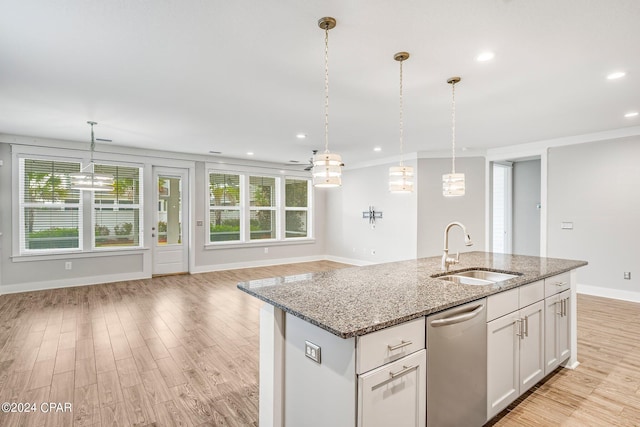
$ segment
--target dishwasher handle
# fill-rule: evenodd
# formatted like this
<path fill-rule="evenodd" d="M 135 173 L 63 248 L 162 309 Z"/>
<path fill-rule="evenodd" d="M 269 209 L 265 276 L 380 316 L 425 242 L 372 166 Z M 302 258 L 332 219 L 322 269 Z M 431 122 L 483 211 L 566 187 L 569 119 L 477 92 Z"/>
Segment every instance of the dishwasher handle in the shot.
<path fill-rule="evenodd" d="M 480 304 L 471 311 L 461 314 L 441 319 L 431 321 L 431 326 L 436 327 L 445 326 L 460 323 L 471 319 L 477 316 L 484 308 L 484 304 Z"/>

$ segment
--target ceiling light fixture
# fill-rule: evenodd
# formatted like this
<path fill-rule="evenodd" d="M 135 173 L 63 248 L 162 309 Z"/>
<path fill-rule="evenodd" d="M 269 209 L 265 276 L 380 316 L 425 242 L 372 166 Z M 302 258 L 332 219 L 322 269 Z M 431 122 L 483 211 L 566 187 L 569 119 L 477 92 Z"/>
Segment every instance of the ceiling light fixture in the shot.
<path fill-rule="evenodd" d="M 477 61 L 480 62 L 485 62 L 490 60 L 494 58 L 495 56 L 495 54 L 494 53 L 490 51 L 486 51 L 479 54 L 476 58 Z"/>
<path fill-rule="evenodd" d="M 313 183 L 315 187 L 334 187 L 341 186 L 341 177 L 343 165 L 340 154 L 330 153 L 328 132 L 329 126 L 329 84 L 328 61 L 328 31 L 336 26 L 336 20 L 331 17 L 324 17 L 318 20 L 318 26 L 325 31 L 325 53 L 324 57 L 325 63 L 325 151 L 321 154 L 317 154 L 313 156 L 313 169 L 312 173 L 313 179 Z"/>
<path fill-rule="evenodd" d="M 638 116 L 640 114 L 636 111 L 632 112 L 630 112 L 625 114 L 624 117 L 626 118 L 630 118 Z"/>
<path fill-rule="evenodd" d="M 456 173 L 455 170 L 455 85 L 461 81 L 461 77 L 452 77 L 447 80 L 447 83 L 452 85 L 452 173 L 443 175 L 443 195 L 447 197 L 462 196 L 465 194 L 465 178 L 464 173 Z"/>
<path fill-rule="evenodd" d="M 255 153 L 250 151 L 246 153 L 248 156 L 253 156 L 254 154 Z"/>
<path fill-rule="evenodd" d="M 373 151 L 376 152 L 381 152 L 382 150 L 382 148 L 380 147 L 374 147 Z"/>
<path fill-rule="evenodd" d="M 405 166 L 403 162 L 403 136 L 404 132 L 403 125 L 403 62 L 410 57 L 409 52 L 399 52 L 394 55 L 394 60 L 399 62 L 400 75 L 399 82 L 399 132 L 400 154 L 400 159 L 399 166 L 393 166 L 389 168 L 389 191 L 393 193 L 409 193 L 413 191 L 413 178 L 414 174 L 413 167 Z"/>
<path fill-rule="evenodd" d="M 303 133 L 300 133 L 296 134 L 296 136 L 298 139 L 304 139 L 308 136 L 307 135 Z"/>
<path fill-rule="evenodd" d="M 109 192 L 113 190 L 114 186 L 114 178 L 112 175 L 95 173 L 94 153 L 95 145 L 93 126 L 98 123 L 91 121 L 87 122 L 91 127 L 90 163 L 86 166 L 81 168 L 80 172 L 69 174 L 71 189 L 84 191 L 103 192 Z"/>
<path fill-rule="evenodd" d="M 607 79 L 609 80 L 613 80 L 621 78 L 625 76 L 627 74 L 624 72 L 614 72 L 607 75 Z"/>

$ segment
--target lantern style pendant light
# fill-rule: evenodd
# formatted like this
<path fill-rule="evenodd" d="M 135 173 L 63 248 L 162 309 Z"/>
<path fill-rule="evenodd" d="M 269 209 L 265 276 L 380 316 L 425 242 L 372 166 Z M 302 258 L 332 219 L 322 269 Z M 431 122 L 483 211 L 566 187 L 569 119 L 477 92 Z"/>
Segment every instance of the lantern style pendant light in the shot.
<path fill-rule="evenodd" d="M 464 173 L 456 173 L 455 168 L 455 85 L 461 81 L 461 77 L 451 77 L 446 82 L 452 85 L 452 173 L 443 175 L 443 194 L 445 197 L 464 196 L 465 192 L 465 178 Z"/>
<path fill-rule="evenodd" d="M 313 155 L 313 168 L 312 173 L 314 187 L 334 187 L 341 186 L 341 177 L 343 165 L 340 154 L 330 153 L 329 148 L 329 139 L 328 135 L 329 123 L 329 84 L 328 61 L 328 31 L 336 26 L 336 20 L 331 17 L 324 17 L 318 20 L 318 26 L 325 31 L 325 133 L 325 149 L 324 153 Z"/>
<path fill-rule="evenodd" d="M 389 170 L 389 191 L 393 193 L 409 193 L 413 191 L 413 178 L 414 174 L 413 167 L 403 165 L 403 61 L 407 60 L 410 56 L 408 52 L 399 52 L 394 55 L 394 60 L 398 61 L 400 65 L 399 106 L 399 130 L 400 152 L 400 159 L 399 166 L 392 166 Z"/>
<path fill-rule="evenodd" d="M 91 126 L 90 163 L 86 166 L 81 168 L 80 172 L 69 174 L 71 188 L 75 190 L 98 192 L 109 192 L 113 190 L 114 178 L 112 175 L 95 173 L 94 169 L 95 165 L 93 156 L 95 147 L 95 142 L 93 126 L 98 123 L 91 121 L 86 122 Z"/>

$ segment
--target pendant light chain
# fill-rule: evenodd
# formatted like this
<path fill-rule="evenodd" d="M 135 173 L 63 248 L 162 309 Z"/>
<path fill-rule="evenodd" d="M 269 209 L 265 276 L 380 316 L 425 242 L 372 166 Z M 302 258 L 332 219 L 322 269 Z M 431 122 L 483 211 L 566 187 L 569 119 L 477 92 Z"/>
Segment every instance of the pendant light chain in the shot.
<path fill-rule="evenodd" d="M 399 91 L 399 124 L 400 146 L 400 166 L 403 166 L 403 136 L 404 132 L 403 125 L 403 60 L 399 60 L 400 68 Z"/>
<path fill-rule="evenodd" d="M 452 85 L 452 174 L 455 174 L 455 82 L 453 82 Z"/>
<path fill-rule="evenodd" d="M 325 25 L 325 57 L 324 55 L 325 63 L 325 153 L 329 153 L 329 148 L 328 150 L 329 142 L 329 80 L 328 57 L 328 41 L 329 25 L 328 21 Z"/>
<path fill-rule="evenodd" d="M 94 122 L 87 122 L 90 124 L 91 128 L 91 136 L 90 155 L 90 161 L 92 165 L 94 161 L 95 137 L 94 139 L 94 124 L 97 124 Z"/>

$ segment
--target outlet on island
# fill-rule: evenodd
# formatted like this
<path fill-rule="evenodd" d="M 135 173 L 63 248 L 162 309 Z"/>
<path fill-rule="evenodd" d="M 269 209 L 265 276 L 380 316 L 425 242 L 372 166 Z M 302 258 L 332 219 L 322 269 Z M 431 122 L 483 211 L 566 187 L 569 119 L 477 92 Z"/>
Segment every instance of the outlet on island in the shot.
<path fill-rule="evenodd" d="M 66 262 L 65 263 L 65 270 L 72 270 L 72 262 L 68 261 Z"/>

